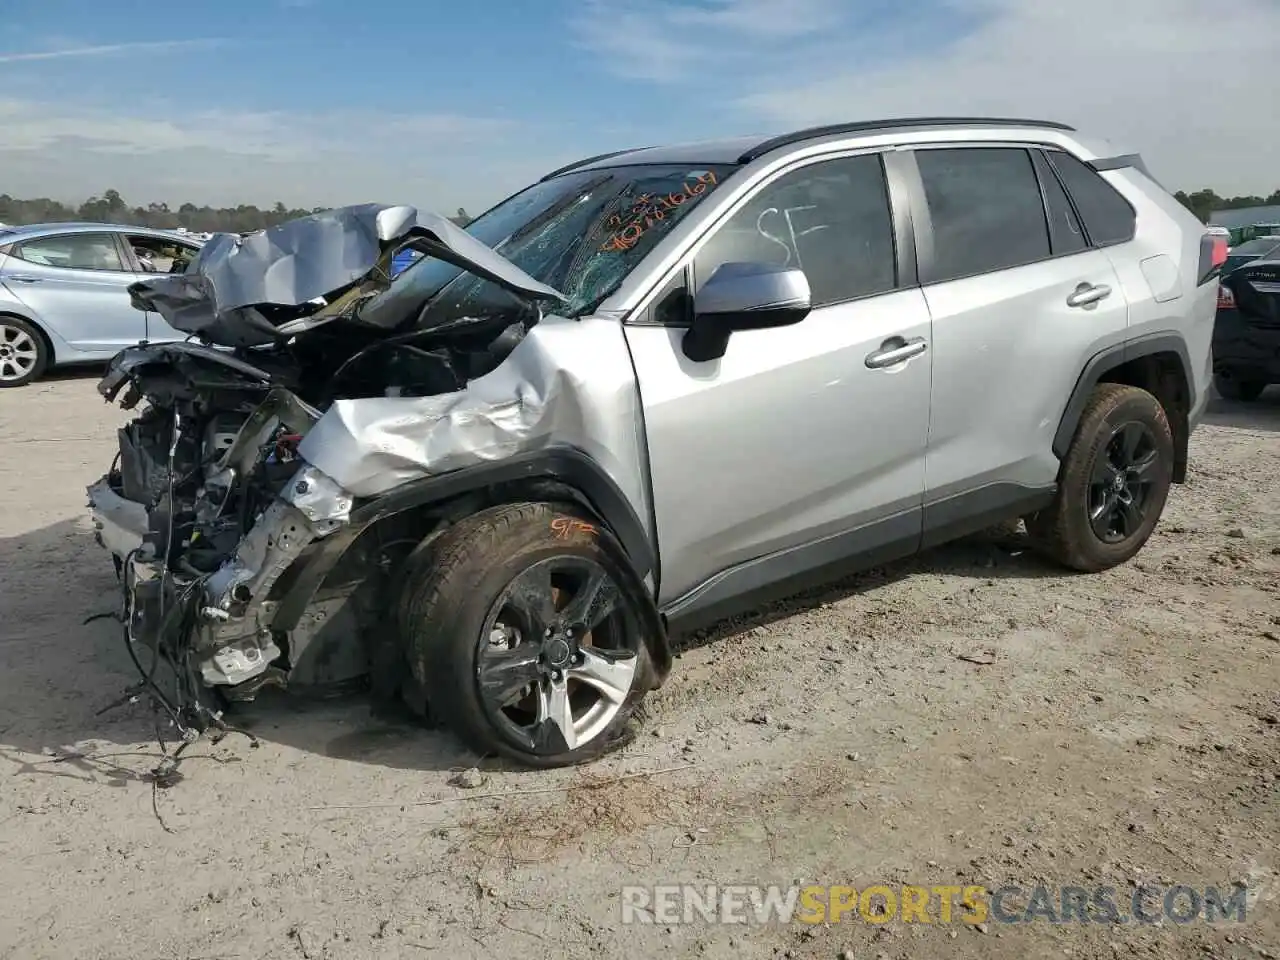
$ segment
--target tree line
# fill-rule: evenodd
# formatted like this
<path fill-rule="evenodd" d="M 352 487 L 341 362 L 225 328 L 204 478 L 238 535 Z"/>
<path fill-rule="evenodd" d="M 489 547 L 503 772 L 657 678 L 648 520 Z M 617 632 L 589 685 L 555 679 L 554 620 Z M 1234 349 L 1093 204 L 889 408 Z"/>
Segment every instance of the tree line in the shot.
<path fill-rule="evenodd" d="M 75 208 L 49 198 L 21 199 L 0 193 L 0 224 L 15 225 L 75 221 L 114 223 L 171 230 L 181 227 L 197 233 L 231 232 L 242 233 L 263 229 L 293 219 L 320 212 L 329 208 L 291 209 L 281 202 L 265 209 L 250 204 L 217 208 L 184 203 L 174 210 L 165 203 L 151 203 L 146 206 L 130 206 L 116 189 L 108 189 L 100 196 L 93 196 Z M 472 218 L 460 207 L 451 220 L 464 227 Z"/>
<path fill-rule="evenodd" d="M 1218 211 L 1240 209 L 1261 206 L 1280 205 L 1280 190 L 1273 191 L 1269 197 L 1253 195 L 1224 198 L 1216 194 L 1214 190 L 1207 188 L 1188 193 L 1182 190 L 1174 194 L 1177 199 L 1203 222 L 1207 222 L 1212 214 Z"/>

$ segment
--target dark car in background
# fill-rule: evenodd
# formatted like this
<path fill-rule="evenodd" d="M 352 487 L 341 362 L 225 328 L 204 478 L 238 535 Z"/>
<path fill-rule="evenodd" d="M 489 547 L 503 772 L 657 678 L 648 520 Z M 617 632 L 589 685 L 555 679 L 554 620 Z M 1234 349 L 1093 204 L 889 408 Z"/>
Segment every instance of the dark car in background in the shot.
<path fill-rule="evenodd" d="M 1271 238 L 1276 246 L 1231 267 L 1231 257 L 1244 255 L 1243 247 L 1261 241 L 1251 241 L 1234 249 L 1224 267 L 1220 284 L 1212 347 L 1215 389 L 1226 399 L 1249 402 L 1258 399 L 1269 384 L 1280 383 L 1280 238 Z"/>
<path fill-rule="evenodd" d="M 1240 244 L 1230 249 L 1222 270 L 1222 275 L 1226 276 L 1244 264 L 1260 259 L 1272 259 L 1280 257 L 1280 236 L 1263 236 Z"/>

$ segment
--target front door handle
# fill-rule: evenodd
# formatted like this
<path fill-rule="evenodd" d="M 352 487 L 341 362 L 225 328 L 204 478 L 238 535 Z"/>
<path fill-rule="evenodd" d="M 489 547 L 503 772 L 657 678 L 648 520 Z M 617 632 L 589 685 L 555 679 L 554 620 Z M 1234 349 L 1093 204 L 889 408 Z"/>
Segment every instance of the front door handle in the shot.
<path fill-rule="evenodd" d="M 880 369 L 890 367 L 908 360 L 925 352 L 928 346 L 924 338 L 914 338 L 909 340 L 896 336 L 884 341 L 878 350 L 874 351 L 865 358 L 865 365 L 871 369 Z"/>
<path fill-rule="evenodd" d="M 12 274 L 14 275 L 5 275 L 4 279 L 12 280 L 17 282 L 28 283 L 33 283 L 40 282 L 41 278 L 33 276 Z"/>
<path fill-rule="evenodd" d="M 1081 283 L 1067 298 L 1066 302 L 1068 306 L 1073 307 L 1087 306 L 1098 302 L 1112 294 L 1110 286 L 1104 284 L 1092 285 L 1088 283 Z"/>

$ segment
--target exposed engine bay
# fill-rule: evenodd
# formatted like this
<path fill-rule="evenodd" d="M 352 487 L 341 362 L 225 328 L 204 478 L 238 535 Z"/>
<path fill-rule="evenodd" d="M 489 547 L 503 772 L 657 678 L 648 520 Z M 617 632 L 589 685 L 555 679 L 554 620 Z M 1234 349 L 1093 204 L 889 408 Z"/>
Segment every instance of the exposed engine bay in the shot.
<path fill-rule="evenodd" d="M 98 388 L 103 397 L 140 414 L 119 431 L 119 453 L 108 474 L 88 489 L 98 539 L 113 554 L 122 585 L 125 638 L 149 692 L 185 732 L 218 722 L 225 701 L 252 699 L 265 685 L 330 687 L 376 673 L 381 656 L 398 675 L 391 643 L 396 576 L 406 557 L 462 504 L 389 516 L 383 495 L 442 473 L 568 438 L 627 450 L 627 440 L 590 427 L 596 412 L 575 390 L 574 362 L 563 357 L 565 325 L 590 330 L 593 323 L 544 317 L 541 305 L 560 296 L 446 220 L 408 208 L 367 205 L 316 215 L 244 238 L 220 235 L 205 246 L 186 272 L 142 281 L 130 289 L 135 307 L 157 311 L 193 340 L 129 347 L 115 358 Z M 431 323 L 423 323 L 420 299 L 401 294 L 391 279 L 390 259 L 409 246 L 485 280 L 484 293 L 433 311 Z M 143 671 L 136 646 L 152 651 L 151 665 Z M 155 666 L 168 664 L 163 683 Z"/>

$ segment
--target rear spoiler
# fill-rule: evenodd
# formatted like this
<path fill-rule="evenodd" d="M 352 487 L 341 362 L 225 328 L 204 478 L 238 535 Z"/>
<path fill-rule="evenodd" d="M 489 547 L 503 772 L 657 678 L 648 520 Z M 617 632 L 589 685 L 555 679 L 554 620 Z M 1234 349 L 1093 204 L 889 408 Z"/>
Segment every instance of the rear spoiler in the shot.
<path fill-rule="evenodd" d="M 1108 171 L 1126 169 L 1136 169 L 1163 190 L 1164 186 L 1152 175 L 1140 154 L 1133 153 L 1100 158 L 1089 162 L 1089 166 L 1099 173 Z"/>

